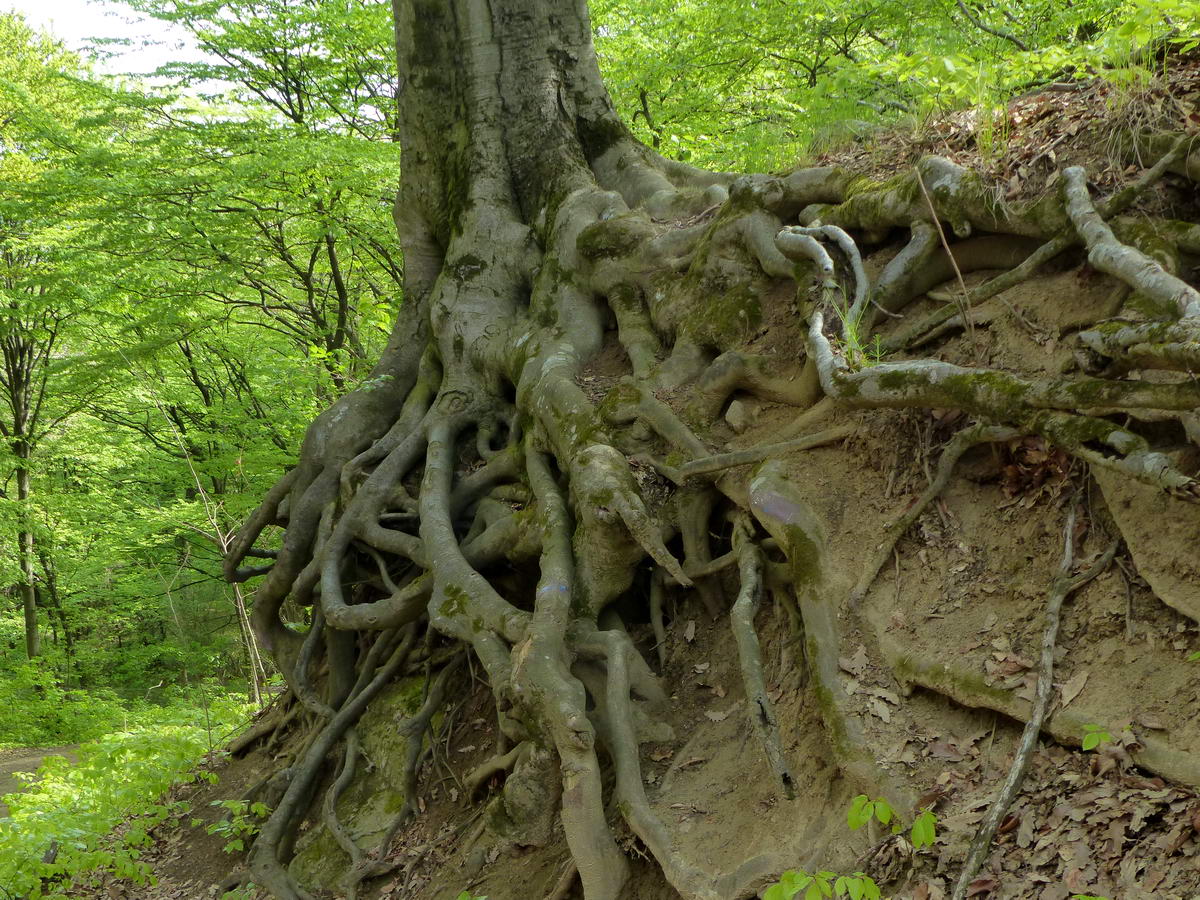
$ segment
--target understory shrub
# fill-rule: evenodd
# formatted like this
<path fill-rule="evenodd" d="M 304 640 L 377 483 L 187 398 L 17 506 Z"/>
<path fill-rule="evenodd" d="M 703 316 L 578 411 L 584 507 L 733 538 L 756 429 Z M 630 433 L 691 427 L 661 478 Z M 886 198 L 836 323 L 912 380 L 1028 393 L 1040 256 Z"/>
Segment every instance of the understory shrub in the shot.
<path fill-rule="evenodd" d="M 140 848 L 150 842 L 149 830 L 164 819 L 183 813 L 181 803 L 161 801 L 162 795 L 173 783 L 207 777 L 196 774 L 196 765 L 234 730 L 243 726 L 250 710 L 237 696 L 218 696 L 204 708 L 180 703 L 155 709 L 145 708 L 130 714 L 128 726 L 80 746 L 78 765 L 58 756 L 48 757 L 35 775 L 24 776 L 31 786 L 3 798 L 10 810 L 10 819 L 0 821 L 0 882 L 9 896 L 32 899 L 64 897 L 66 888 L 86 881 L 90 873 L 110 872 L 144 885 L 150 878 L 147 867 L 139 862 Z M 103 840 L 124 819 L 130 820 L 120 839 Z"/>

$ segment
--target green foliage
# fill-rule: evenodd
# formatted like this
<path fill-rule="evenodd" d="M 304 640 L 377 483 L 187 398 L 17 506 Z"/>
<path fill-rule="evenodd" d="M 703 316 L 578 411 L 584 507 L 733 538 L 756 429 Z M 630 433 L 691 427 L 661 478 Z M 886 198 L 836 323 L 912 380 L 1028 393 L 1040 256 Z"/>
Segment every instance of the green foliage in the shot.
<path fill-rule="evenodd" d="M 865 139 L 877 127 L 921 122 L 932 112 L 961 107 L 975 108 L 982 151 L 1004 143 L 1006 128 L 1004 101 L 1032 85 L 1093 70 L 1120 81 L 1155 63 L 1154 47 L 1194 48 L 1200 31 L 1200 1 L 1186 0 L 1084 0 L 1069 4 L 1033 0 L 969 3 L 979 24 L 1009 34 L 1012 40 L 991 34 L 967 19 L 956 3 L 877 0 L 857 5 L 818 0 L 763 4 L 748 0 L 709 3 L 698 0 L 594 0 L 592 8 L 602 66 L 617 105 L 638 136 L 667 156 L 717 168 L 763 170 L 788 167 L 806 153 L 840 141 Z"/>
<path fill-rule="evenodd" d="M 847 821 L 851 830 L 858 830 L 874 819 L 884 826 L 890 826 L 893 834 L 899 834 L 905 830 L 905 826 L 895 815 L 894 811 L 884 798 L 878 798 L 871 801 L 867 795 L 858 795 L 852 801 L 847 814 Z M 937 817 L 930 809 L 924 809 L 916 816 L 909 830 L 909 840 L 916 849 L 930 847 L 936 842 L 936 829 Z"/>
<path fill-rule="evenodd" d="M 150 842 L 149 831 L 157 823 L 183 814 L 181 803 L 159 799 L 171 784 L 200 777 L 190 773 L 199 758 L 246 721 L 246 706 L 230 698 L 219 698 L 203 709 L 177 705 L 134 717 L 127 730 L 110 734 L 79 748 L 80 764 L 72 766 L 64 757 L 48 757 L 25 791 L 4 797 L 11 816 L 0 830 L 0 881 L 11 894 L 31 899 L 64 897 L 70 885 L 86 884 L 90 873 L 104 871 L 140 884 L 148 883 L 149 869 L 139 861 L 140 849 Z M 101 840 L 118 822 L 130 819 L 119 841 Z M 58 851 L 52 862 L 42 861 L 53 842 Z"/>
<path fill-rule="evenodd" d="M 860 872 L 852 875 L 838 875 L 834 872 L 822 871 L 811 873 L 801 870 L 789 870 L 782 873 L 779 881 L 767 888 L 763 895 L 763 900 L 790 900 L 794 897 L 799 897 L 803 900 L 822 900 L 822 898 L 847 897 L 851 900 L 880 900 L 881 892 L 874 880 Z"/>
<path fill-rule="evenodd" d="M 857 795 L 852 801 L 848 811 L 847 818 L 848 824 L 851 830 L 858 830 L 875 818 L 882 824 L 886 826 L 890 824 L 894 817 L 894 812 L 886 800 L 880 797 L 872 801 L 865 795 Z"/>
<path fill-rule="evenodd" d="M 21 607 L 0 608 L 0 697 L 26 703 L 0 727 L 0 741 L 21 744 L 88 739 L 137 700 L 161 701 L 211 675 L 235 685 L 251 675 L 233 591 L 220 576 L 220 542 L 294 458 L 306 425 L 331 399 L 366 374 L 395 318 L 402 275 L 390 210 L 399 163 L 394 134 L 394 65 L 389 10 L 375 3 L 144 4 L 138 7 L 189 28 L 220 63 L 170 67 L 172 88 L 131 88 L 93 76 L 81 60 L 12 15 L 0 16 L 0 276 L 0 338 L 21 341 L 37 364 L 21 381 L 43 400 L 23 440 L 12 441 L 14 398 L 0 388 L 0 479 L 11 485 L 17 472 L 29 474 L 29 496 L 0 495 L 0 580 L 32 585 L 44 643 L 38 671 L 26 670 Z M 284 44 L 293 55 L 286 73 L 273 67 Z M 220 94 L 196 91 L 210 78 L 221 78 Z M 33 551 L 17 547 L 22 532 L 32 532 Z"/>
<path fill-rule="evenodd" d="M 455 900 L 489 900 L 486 896 L 473 895 L 469 892 L 464 890 L 458 896 Z"/>
<path fill-rule="evenodd" d="M 865 309 L 855 313 L 847 299 L 843 296 L 840 300 L 835 299 L 833 306 L 842 326 L 840 341 L 842 353 L 848 364 L 855 369 L 877 365 L 882 362 L 886 353 L 880 334 L 875 334 L 869 342 L 864 339 L 862 321 Z"/>
<path fill-rule="evenodd" d="M 1106 743 L 1111 743 L 1113 740 L 1113 736 L 1101 726 L 1093 724 L 1084 724 L 1084 735 L 1082 739 L 1082 749 L 1085 751 L 1091 751 Z"/>
<path fill-rule="evenodd" d="M 249 839 L 258 833 L 261 823 L 270 812 L 269 808 L 261 802 L 248 803 L 238 799 L 215 800 L 211 805 L 227 810 L 227 816 L 208 826 L 207 833 L 221 835 L 228 839 L 222 850 L 227 853 L 239 853 L 245 850 Z M 192 824 L 198 824 L 199 820 L 194 820 Z"/>
<path fill-rule="evenodd" d="M 794 897 L 810 900 L 847 897 L 851 900 L 880 900 L 881 892 L 873 879 L 861 872 L 843 875 L 828 871 L 808 872 L 802 869 L 784 871 L 779 881 L 767 888 L 762 900 L 790 900 Z M 847 824 L 851 830 L 859 830 L 873 821 L 890 828 L 893 834 L 900 834 L 906 829 L 884 797 L 872 800 L 864 794 L 853 798 L 847 812 Z M 919 813 L 909 830 L 909 838 L 914 848 L 919 849 L 932 846 L 936 839 L 936 815 L 927 809 Z"/>
<path fill-rule="evenodd" d="M 936 840 L 936 829 L 937 817 L 931 810 L 927 809 L 921 811 L 915 818 L 910 831 L 910 839 L 915 849 L 921 849 L 927 847 L 932 847 Z"/>
<path fill-rule="evenodd" d="M 63 689 L 57 682 L 53 673 L 32 663 L 21 661 L 0 678 L 0 708 L 7 710 L 0 722 L 0 746 L 51 745 L 92 740 L 111 730 L 113 723 L 123 721 L 130 716 L 130 706 L 124 703 L 110 690 L 98 689 L 88 692 Z"/>

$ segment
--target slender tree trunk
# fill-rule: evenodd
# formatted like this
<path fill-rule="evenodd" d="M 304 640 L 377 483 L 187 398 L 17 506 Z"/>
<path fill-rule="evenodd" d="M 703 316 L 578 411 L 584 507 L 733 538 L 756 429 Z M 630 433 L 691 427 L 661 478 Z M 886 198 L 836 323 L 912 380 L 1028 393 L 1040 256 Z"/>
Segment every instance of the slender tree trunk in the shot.
<path fill-rule="evenodd" d="M 19 461 L 16 473 L 18 502 L 21 527 L 18 536 L 18 562 L 21 578 L 19 589 L 24 613 L 26 653 L 30 660 L 41 654 L 41 645 L 38 618 L 35 567 L 36 554 L 35 539 L 32 529 L 31 516 L 28 506 L 31 494 L 27 444 L 19 442 L 17 452 Z"/>
<path fill-rule="evenodd" d="M 258 646 L 247 612 L 241 585 L 234 584 L 234 599 L 239 625 L 246 650 L 250 681 L 250 698 L 256 707 L 261 707 L 263 700 L 263 691 L 265 687 L 266 677 Z"/>

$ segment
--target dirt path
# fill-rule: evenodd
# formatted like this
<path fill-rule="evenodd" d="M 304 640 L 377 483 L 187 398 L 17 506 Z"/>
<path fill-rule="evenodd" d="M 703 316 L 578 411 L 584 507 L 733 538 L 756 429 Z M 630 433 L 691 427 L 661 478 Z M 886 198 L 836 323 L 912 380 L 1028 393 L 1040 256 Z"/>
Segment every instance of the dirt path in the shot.
<path fill-rule="evenodd" d="M 35 771 L 46 757 L 54 755 L 65 756 L 73 763 L 78 761 L 76 751 L 79 745 L 74 744 L 55 747 L 39 748 L 16 748 L 8 750 L 0 750 L 0 797 L 22 789 L 23 784 L 13 773 Z M 0 801 L 0 818 L 8 816 L 8 807 Z"/>

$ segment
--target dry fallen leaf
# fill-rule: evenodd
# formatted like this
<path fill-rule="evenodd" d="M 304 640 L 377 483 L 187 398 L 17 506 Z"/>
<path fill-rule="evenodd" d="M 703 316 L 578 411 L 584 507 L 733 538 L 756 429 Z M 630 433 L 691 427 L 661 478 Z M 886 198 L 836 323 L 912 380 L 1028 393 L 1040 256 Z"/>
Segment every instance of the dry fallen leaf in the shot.
<path fill-rule="evenodd" d="M 929 755 L 935 758 L 953 762 L 963 761 L 964 757 L 962 753 L 950 743 L 943 741 L 934 741 L 928 745 L 928 751 Z"/>
<path fill-rule="evenodd" d="M 696 624 L 694 620 L 689 620 L 687 623 L 684 634 L 685 640 L 690 643 L 694 640 L 696 631 Z"/>
<path fill-rule="evenodd" d="M 887 705 L 881 700 L 876 698 L 872 698 L 869 704 L 870 711 L 886 723 L 890 723 L 891 713 Z"/>
<path fill-rule="evenodd" d="M 1064 684 L 1062 688 L 1062 694 L 1061 707 L 1065 708 L 1082 692 L 1090 673 L 1086 670 L 1081 670 Z"/>
<path fill-rule="evenodd" d="M 839 658 L 839 666 L 845 671 L 856 676 L 861 675 L 868 665 L 868 659 L 864 644 L 860 644 L 857 650 L 853 656 L 849 658 Z"/>
<path fill-rule="evenodd" d="M 971 882 L 966 893 L 968 898 L 988 895 L 998 886 L 998 882 L 994 879 L 990 878 L 980 878 Z"/>

